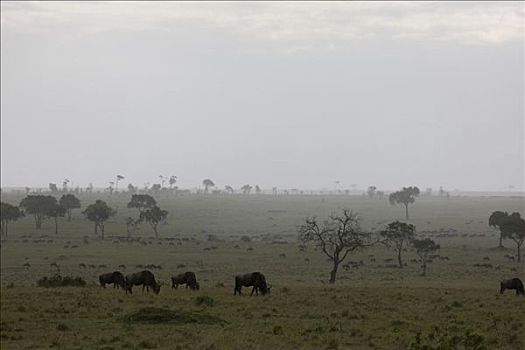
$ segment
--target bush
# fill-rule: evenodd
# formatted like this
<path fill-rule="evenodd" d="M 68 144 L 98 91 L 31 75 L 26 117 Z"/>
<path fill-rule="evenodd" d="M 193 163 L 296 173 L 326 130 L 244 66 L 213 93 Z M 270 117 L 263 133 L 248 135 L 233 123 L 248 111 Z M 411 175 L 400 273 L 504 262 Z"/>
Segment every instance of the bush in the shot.
<path fill-rule="evenodd" d="M 47 288 L 62 287 L 72 286 L 77 287 L 84 287 L 86 284 L 85 280 L 79 276 L 75 277 L 69 276 L 62 277 L 61 275 L 56 275 L 49 278 L 45 276 L 37 281 L 38 286 Z"/>
<path fill-rule="evenodd" d="M 180 324 L 194 323 L 203 324 L 222 324 L 227 322 L 217 317 L 205 314 L 171 310 L 162 308 L 152 307 L 145 307 L 129 314 L 123 318 L 123 321 L 134 323 L 159 324 L 163 323 Z"/>

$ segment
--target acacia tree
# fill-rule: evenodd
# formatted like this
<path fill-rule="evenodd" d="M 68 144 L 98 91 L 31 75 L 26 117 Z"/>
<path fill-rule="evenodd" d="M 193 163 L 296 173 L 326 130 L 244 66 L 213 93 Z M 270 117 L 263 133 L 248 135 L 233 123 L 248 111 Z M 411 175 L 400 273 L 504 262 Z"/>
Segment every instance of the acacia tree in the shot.
<path fill-rule="evenodd" d="M 9 222 L 18 220 L 20 218 L 25 214 L 17 207 L 5 202 L 0 202 L 0 215 L 1 227 L 0 234 L 7 236 L 8 234 L 8 226 Z"/>
<path fill-rule="evenodd" d="M 406 213 L 406 219 L 408 220 L 409 218 L 408 205 L 415 202 L 415 198 L 419 196 L 420 191 L 419 191 L 418 187 L 403 187 L 403 189 L 399 191 L 392 193 L 389 197 L 389 201 L 391 205 L 401 204 L 405 205 Z"/>
<path fill-rule="evenodd" d="M 377 187 L 375 186 L 369 186 L 367 190 L 367 194 L 370 199 L 374 198 L 376 194 Z"/>
<path fill-rule="evenodd" d="M 493 227 L 497 227 L 500 230 L 499 245 L 498 247 L 501 248 L 503 247 L 503 233 L 501 229 L 501 227 L 504 223 L 508 217 L 508 213 L 506 212 L 499 211 L 495 211 L 490 215 L 489 220 L 489 226 Z"/>
<path fill-rule="evenodd" d="M 139 217 L 145 211 L 152 208 L 152 207 L 156 205 L 156 201 L 151 195 L 145 194 L 133 194 L 130 201 L 127 205 L 128 208 L 133 208 L 138 209 L 139 213 Z"/>
<path fill-rule="evenodd" d="M 155 234 L 156 238 L 158 238 L 158 233 L 157 228 L 158 224 L 167 218 L 168 212 L 165 210 L 160 209 L 157 205 L 156 205 L 151 208 L 151 209 L 146 210 L 140 214 L 140 221 L 144 221 L 149 223 L 153 229 Z"/>
<path fill-rule="evenodd" d="M 204 179 L 202 182 L 203 186 L 204 184 L 205 189 L 204 193 L 208 193 L 208 189 L 209 187 L 213 187 L 215 186 L 214 182 L 210 179 Z"/>
<path fill-rule="evenodd" d="M 48 216 L 54 218 L 55 224 L 55 234 L 58 234 L 58 218 L 60 217 L 64 217 L 66 213 L 66 208 L 60 204 L 57 203 L 52 207 L 49 208 Z"/>
<path fill-rule="evenodd" d="M 321 226 L 315 217 L 305 219 L 305 223 L 298 228 L 299 238 L 303 243 L 312 242 L 322 249 L 321 250 L 331 261 L 333 265 L 331 270 L 329 283 L 335 283 L 339 265 L 345 260 L 349 253 L 356 250 L 370 245 L 375 243 L 371 243 L 371 234 L 363 231 L 360 226 L 358 214 L 346 209 L 339 215 L 332 214 L 329 219 Z"/>
<path fill-rule="evenodd" d="M 121 175 L 117 175 L 116 177 L 115 186 L 115 191 L 118 192 L 118 184 L 121 180 L 125 179 L 125 177 Z"/>
<path fill-rule="evenodd" d="M 56 184 L 54 183 L 49 183 L 49 188 L 52 194 L 53 193 L 58 193 L 58 188 Z"/>
<path fill-rule="evenodd" d="M 262 192 L 261 188 L 257 185 L 255 187 L 256 194 L 260 194 Z"/>
<path fill-rule="evenodd" d="M 29 195 L 22 199 L 20 203 L 20 207 L 24 209 L 25 212 L 33 216 L 35 220 L 35 226 L 37 230 L 41 229 L 43 220 L 48 217 L 53 208 L 57 205 L 57 201 L 55 197 L 51 196 L 37 195 Z"/>
<path fill-rule="evenodd" d="M 80 200 L 75 196 L 72 194 L 64 194 L 66 195 L 62 195 L 59 201 L 59 204 L 65 208 L 67 216 L 67 221 L 71 222 L 72 216 L 72 210 L 80 208 L 81 206 Z"/>
<path fill-rule="evenodd" d="M 231 185 L 226 185 L 225 188 L 225 190 L 231 194 L 234 194 L 235 191 L 234 191 L 233 187 L 229 186 Z"/>
<path fill-rule="evenodd" d="M 248 195 L 246 194 L 250 194 L 252 188 L 253 187 L 248 184 L 247 184 L 243 186 L 242 185 L 241 189 L 243 193 L 243 194 Z"/>
<path fill-rule="evenodd" d="M 173 175 L 171 177 L 170 175 L 169 182 L 169 187 L 171 190 L 177 181 L 177 176 Z"/>
<path fill-rule="evenodd" d="M 525 240 L 525 221 L 519 213 L 515 212 L 507 216 L 505 220 L 500 227 L 504 239 L 510 239 L 514 241 L 517 247 L 517 258 L 518 262 L 521 262 L 521 248 Z"/>
<path fill-rule="evenodd" d="M 398 258 L 398 263 L 400 268 L 403 268 L 402 256 L 402 252 L 404 248 L 409 245 L 414 238 L 415 234 L 415 225 L 409 224 L 402 222 L 396 221 L 387 225 L 386 229 L 381 232 L 381 236 L 385 238 L 385 243 L 394 247 L 397 252 Z"/>
<path fill-rule="evenodd" d="M 428 258 L 429 255 L 440 249 L 439 245 L 429 238 L 423 239 L 413 239 L 412 243 L 415 249 L 421 263 L 422 271 L 421 275 L 424 276 L 426 275 L 426 271 Z"/>
<path fill-rule="evenodd" d="M 93 222 L 95 226 L 94 227 L 94 231 L 96 236 L 98 233 L 99 228 L 100 230 L 102 239 L 104 239 L 105 229 L 104 223 L 111 217 L 115 215 L 116 211 L 107 205 L 107 203 L 101 200 L 97 200 L 94 204 L 89 205 L 83 212 L 87 219 Z"/>

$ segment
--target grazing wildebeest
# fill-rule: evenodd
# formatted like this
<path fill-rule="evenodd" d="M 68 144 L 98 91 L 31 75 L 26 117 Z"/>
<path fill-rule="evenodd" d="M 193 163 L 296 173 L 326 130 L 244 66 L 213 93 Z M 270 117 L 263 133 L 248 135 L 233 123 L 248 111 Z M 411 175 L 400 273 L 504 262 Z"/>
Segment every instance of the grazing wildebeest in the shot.
<path fill-rule="evenodd" d="M 500 293 L 503 294 L 503 292 L 507 289 L 512 289 L 516 290 L 516 295 L 524 295 L 525 297 L 525 291 L 524 286 L 521 280 L 517 278 L 501 281 L 500 286 Z"/>
<path fill-rule="evenodd" d="M 193 290 L 199 290 L 200 287 L 198 281 L 197 283 L 196 277 L 194 272 L 188 271 L 189 272 L 182 273 L 171 278 L 172 282 L 172 288 L 178 288 L 178 285 L 182 284 L 186 284 L 186 288 L 190 287 Z"/>
<path fill-rule="evenodd" d="M 125 285 L 125 279 L 122 273 L 118 271 L 113 271 L 115 272 L 103 274 L 99 276 L 100 285 L 105 288 L 106 283 L 107 284 L 113 284 L 114 288 L 118 288 L 119 287 L 124 289 Z"/>
<path fill-rule="evenodd" d="M 159 294 L 160 290 L 160 284 L 156 281 L 153 273 L 147 270 L 145 270 L 140 272 L 129 275 L 126 276 L 125 281 L 126 288 L 126 293 L 132 293 L 132 287 L 135 285 L 143 285 L 143 293 L 145 288 L 149 294 L 149 290 L 151 287 L 155 294 Z"/>
<path fill-rule="evenodd" d="M 235 284 L 234 295 L 238 294 L 241 295 L 241 290 L 243 286 L 248 287 L 253 286 L 251 296 L 254 292 L 258 295 L 259 289 L 263 295 L 269 293 L 269 289 L 267 285 L 265 277 L 262 273 L 258 272 L 254 272 L 242 275 L 237 275 L 235 278 Z"/>

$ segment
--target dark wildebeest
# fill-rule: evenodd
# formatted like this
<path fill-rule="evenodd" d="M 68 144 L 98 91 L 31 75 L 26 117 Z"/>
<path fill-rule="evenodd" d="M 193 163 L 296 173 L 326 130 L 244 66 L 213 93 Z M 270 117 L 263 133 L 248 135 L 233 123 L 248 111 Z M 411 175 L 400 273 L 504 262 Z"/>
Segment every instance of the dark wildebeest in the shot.
<path fill-rule="evenodd" d="M 149 294 L 149 290 L 151 287 L 155 294 L 159 294 L 160 290 L 160 284 L 156 281 L 153 273 L 149 271 L 145 270 L 140 272 L 129 275 L 126 276 L 125 280 L 126 288 L 126 292 L 132 293 L 132 287 L 135 285 L 143 285 L 143 293 L 145 288 Z"/>
<path fill-rule="evenodd" d="M 516 295 L 524 295 L 525 297 L 525 291 L 524 286 L 521 280 L 517 278 L 512 278 L 514 279 L 505 280 L 500 283 L 500 293 L 503 294 L 503 292 L 507 289 L 512 289 L 516 290 Z"/>
<path fill-rule="evenodd" d="M 199 284 L 196 279 L 195 273 L 190 271 L 171 277 L 172 283 L 172 288 L 178 288 L 178 285 L 182 284 L 186 284 L 186 288 L 190 287 L 193 290 L 199 290 Z"/>
<path fill-rule="evenodd" d="M 101 286 L 105 288 L 106 283 L 107 284 L 113 284 L 114 288 L 120 287 L 120 288 L 124 289 L 125 285 L 125 279 L 122 273 L 118 271 L 113 271 L 115 272 L 103 274 L 99 276 L 99 281 Z"/>
<path fill-rule="evenodd" d="M 254 292 L 258 295 L 259 289 L 263 295 L 269 293 L 269 289 L 267 285 L 265 277 L 262 273 L 258 272 L 254 272 L 242 275 L 237 275 L 235 278 L 235 284 L 234 295 L 238 294 L 241 295 L 241 290 L 243 286 L 248 287 L 253 286 L 251 296 Z"/>

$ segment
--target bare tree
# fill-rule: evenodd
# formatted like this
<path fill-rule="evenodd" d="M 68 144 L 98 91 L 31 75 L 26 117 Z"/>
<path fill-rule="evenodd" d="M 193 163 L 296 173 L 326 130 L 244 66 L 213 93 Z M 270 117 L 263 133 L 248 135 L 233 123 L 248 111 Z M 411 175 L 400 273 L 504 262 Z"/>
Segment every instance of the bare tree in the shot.
<path fill-rule="evenodd" d="M 331 215 L 329 219 L 321 227 L 315 217 L 305 219 L 305 223 L 298 229 L 300 240 L 305 243 L 310 242 L 314 242 L 333 263 L 329 283 L 335 283 L 339 265 L 345 260 L 349 253 L 363 247 L 369 246 L 377 242 L 372 242 L 371 234 L 363 231 L 360 226 L 358 214 L 346 209 L 344 209 L 342 215 Z"/>

